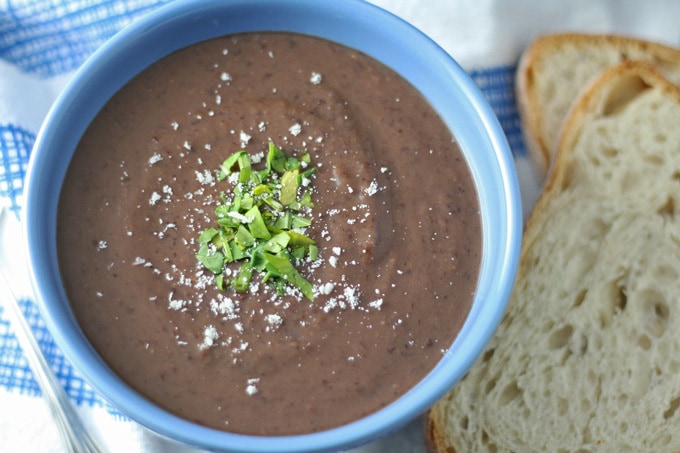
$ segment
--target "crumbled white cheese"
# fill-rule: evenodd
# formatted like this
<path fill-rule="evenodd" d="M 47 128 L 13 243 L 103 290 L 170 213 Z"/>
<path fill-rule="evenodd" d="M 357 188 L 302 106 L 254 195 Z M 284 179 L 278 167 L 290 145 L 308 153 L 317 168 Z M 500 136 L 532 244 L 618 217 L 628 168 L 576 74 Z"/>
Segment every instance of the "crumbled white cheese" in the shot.
<path fill-rule="evenodd" d="M 279 328 L 283 323 L 283 319 L 280 315 L 276 314 L 269 314 L 265 316 L 265 320 L 268 324 L 265 329 L 268 332 L 273 331 Z"/>
<path fill-rule="evenodd" d="M 264 152 L 260 152 L 249 156 L 249 159 L 251 163 L 255 164 L 259 164 L 264 158 L 265 157 Z"/>
<path fill-rule="evenodd" d="M 298 136 L 302 131 L 302 126 L 300 125 L 302 124 L 296 123 L 289 128 L 289 132 L 294 136 Z"/>
<path fill-rule="evenodd" d="M 208 169 L 207 169 L 202 172 L 196 171 L 195 170 L 195 175 L 198 182 L 203 185 L 211 185 L 215 183 L 214 177 L 213 176 Z"/>
<path fill-rule="evenodd" d="M 310 81 L 311 83 L 316 85 L 320 84 L 323 78 L 321 74 L 317 72 L 312 72 L 310 79 Z"/>
<path fill-rule="evenodd" d="M 238 317 L 237 312 L 238 308 L 232 299 L 223 296 L 222 300 L 218 301 L 214 299 L 210 301 L 210 305 L 212 312 L 216 315 L 220 315 L 224 316 L 228 319 L 234 319 Z"/>
<path fill-rule="evenodd" d="M 347 302 L 353 310 L 358 306 L 360 301 L 359 298 L 359 294 L 356 288 L 349 286 L 344 288 L 343 294 Z"/>
<path fill-rule="evenodd" d="M 199 350 L 204 350 L 213 346 L 215 342 L 219 337 L 219 335 L 216 329 L 213 325 L 210 325 L 205 328 L 204 333 L 204 338 L 203 342 L 199 346 Z"/>
<path fill-rule="evenodd" d="M 257 393 L 258 391 L 256 384 L 260 382 L 260 378 L 252 378 L 247 380 L 246 393 L 251 396 Z"/>
<path fill-rule="evenodd" d="M 325 295 L 329 295 L 333 290 L 335 286 L 335 284 L 331 282 L 328 282 L 318 287 L 318 292 L 321 294 Z"/>
<path fill-rule="evenodd" d="M 154 191 L 151 196 L 149 200 L 149 204 L 151 205 L 155 205 L 161 198 L 161 195 Z"/>
<path fill-rule="evenodd" d="M 381 307 L 383 303 L 383 299 L 381 298 L 368 303 L 370 304 L 367 304 L 371 307 L 379 310 Z"/>
<path fill-rule="evenodd" d="M 226 214 L 242 223 L 247 224 L 252 222 L 253 221 L 253 217 L 246 216 L 240 213 L 233 211 L 231 211 Z"/>
<path fill-rule="evenodd" d="M 173 309 L 174 310 L 178 310 L 182 309 L 185 305 L 186 301 L 178 299 L 173 299 L 174 293 L 175 292 L 171 292 L 168 297 L 169 308 Z"/>
<path fill-rule="evenodd" d="M 379 188 L 378 184 L 376 180 L 372 180 L 368 188 L 364 189 L 364 191 L 367 195 L 372 196 L 378 192 Z"/>
<path fill-rule="evenodd" d="M 240 172 L 231 172 L 227 178 L 227 181 L 233 186 L 237 184 L 239 180 L 240 174 Z"/>
<path fill-rule="evenodd" d="M 148 162 L 150 166 L 151 166 L 160 161 L 164 159 L 160 153 L 155 153 L 149 158 Z"/>
<path fill-rule="evenodd" d="M 248 144 L 252 137 L 244 131 L 240 131 L 239 137 L 241 146 L 243 149 Z"/>

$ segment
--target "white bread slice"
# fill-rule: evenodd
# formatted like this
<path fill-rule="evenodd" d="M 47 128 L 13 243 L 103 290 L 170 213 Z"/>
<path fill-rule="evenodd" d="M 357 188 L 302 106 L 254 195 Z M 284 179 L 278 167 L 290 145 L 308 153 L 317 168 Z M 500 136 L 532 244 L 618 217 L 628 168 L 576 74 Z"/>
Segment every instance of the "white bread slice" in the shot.
<path fill-rule="evenodd" d="M 680 85 L 680 49 L 674 48 L 636 38 L 610 35 L 598 35 L 564 33 L 540 36 L 533 41 L 520 58 L 516 76 L 516 95 L 526 147 L 540 179 L 545 177 L 553 161 L 560 130 L 569 109 L 574 101 L 591 80 L 607 68 L 626 60 L 636 60 L 653 64 L 671 81 Z"/>
<path fill-rule="evenodd" d="M 605 71 L 579 100 L 567 120 L 559 146 L 555 167 L 526 225 L 519 272 L 506 313 L 486 349 L 463 379 L 428 412 L 428 430 L 430 442 L 439 453 L 496 452 L 680 452 L 680 89 L 661 76 L 653 67 L 630 61 Z"/>

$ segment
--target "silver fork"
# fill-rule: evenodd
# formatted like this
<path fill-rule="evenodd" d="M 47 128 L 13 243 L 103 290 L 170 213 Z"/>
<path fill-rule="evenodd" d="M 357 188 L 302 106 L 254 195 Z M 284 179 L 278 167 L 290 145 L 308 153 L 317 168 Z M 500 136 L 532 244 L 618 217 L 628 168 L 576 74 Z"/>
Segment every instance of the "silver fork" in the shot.
<path fill-rule="evenodd" d="M 61 384 L 49 365 L 33 334 L 21 310 L 17 299 L 0 265 L 0 297 L 16 337 L 36 380 L 42 391 L 63 442 L 66 451 L 79 453 L 96 452 L 103 451 L 94 438 L 88 431 L 67 396 Z M 6 217 L 5 221 L 17 221 L 10 219 L 13 215 L 0 205 L 0 223 Z M 21 266 L 26 266 L 22 261 Z"/>

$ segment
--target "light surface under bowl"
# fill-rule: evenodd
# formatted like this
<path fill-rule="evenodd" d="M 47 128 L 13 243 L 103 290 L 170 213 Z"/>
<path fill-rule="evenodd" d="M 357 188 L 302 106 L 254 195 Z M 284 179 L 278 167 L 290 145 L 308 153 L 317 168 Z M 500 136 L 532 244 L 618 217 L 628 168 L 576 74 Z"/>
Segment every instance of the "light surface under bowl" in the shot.
<path fill-rule="evenodd" d="M 29 166 L 25 198 L 25 232 L 35 293 L 47 326 L 66 356 L 92 386 L 123 413 L 161 435 L 202 448 L 220 450 L 258 452 L 339 450 L 356 446 L 382 436 L 402 426 L 423 412 L 461 378 L 478 356 L 497 326 L 506 305 L 515 276 L 520 249 L 522 220 L 518 183 L 510 151 L 497 119 L 470 78 L 446 53 L 422 33 L 398 18 L 370 4 L 357 0 L 331 1 L 299 0 L 239 0 L 220 2 L 205 0 L 188 0 L 169 4 L 139 20 L 115 36 L 85 63 L 55 103 L 38 135 Z M 160 58 L 176 50 L 213 37 L 249 31 L 291 31 L 320 37 L 360 50 L 394 69 L 421 92 L 451 129 L 467 160 L 478 190 L 483 228 L 483 248 L 481 268 L 476 297 L 467 320 L 452 346 L 433 370 L 409 392 L 379 411 L 365 418 L 341 427 L 313 434 L 276 437 L 262 437 L 232 434 L 196 425 L 166 412 L 136 393 L 111 371 L 84 337 L 72 313 L 60 278 L 56 245 L 56 220 L 59 195 L 68 165 L 80 138 L 90 122 L 111 96 L 135 75 Z"/>

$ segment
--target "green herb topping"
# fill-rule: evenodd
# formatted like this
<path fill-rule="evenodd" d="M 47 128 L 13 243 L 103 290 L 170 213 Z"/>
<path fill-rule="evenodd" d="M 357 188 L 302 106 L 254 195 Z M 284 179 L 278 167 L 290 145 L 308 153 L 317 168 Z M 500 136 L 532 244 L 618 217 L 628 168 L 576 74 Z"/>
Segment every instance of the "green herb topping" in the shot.
<path fill-rule="evenodd" d="M 217 286 L 222 290 L 231 287 L 238 292 L 246 292 L 255 273 L 262 274 L 262 283 L 273 285 L 278 295 L 283 295 L 288 285 L 297 288 L 309 300 L 314 300 L 313 285 L 301 275 L 295 266 L 305 260 L 315 261 L 318 256 L 318 249 L 314 240 L 305 235 L 305 229 L 312 224 L 310 212 L 313 205 L 311 194 L 311 181 L 316 169 L 310 166 L 311 160 L 309 153 L 305 153 L 298 157 L 288 156 L 270 142 L 264 168 L 260 170 L 253 168 L 248 153 L 242 150 L 231 155 L 221 164 L 218 180 L 233 178 L 237 181 L 229 198 L 223 192 L 215 212 L 217 226 L 208 228 L 201 233 L 198 239 L 200 247 L 196 255 L 198 260 L 205 268 L 214 273 Z M 233 275 L 225 275 L 226 264 L 242 261 L 240 269 Z"/>

